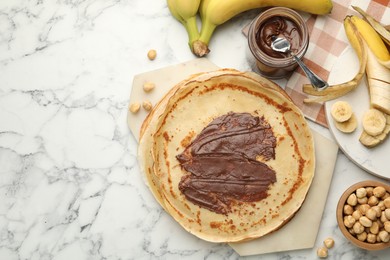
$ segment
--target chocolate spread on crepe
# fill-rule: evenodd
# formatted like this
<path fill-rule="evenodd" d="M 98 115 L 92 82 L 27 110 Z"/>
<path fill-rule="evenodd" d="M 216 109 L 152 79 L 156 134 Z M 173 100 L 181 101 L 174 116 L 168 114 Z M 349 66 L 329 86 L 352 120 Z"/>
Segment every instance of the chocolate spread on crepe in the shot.
<path fill-rule="evenodd" d="M 195 204 L 217 213 L 226 214 L 231 211 L 230 206 L 234 200 L 248 202 L 258 201 L 266 197 L 268 186 L 276 181 L 276 172 L 264 163 L 255 159 L 261 157 L 266 161 L 275 158 L 276 139 L 269 124 L 264 119 L 247 113 L 235 113 L 231 112 L 215 119 L 206 127 L 202 131 L 195 139 L 177 158 L 182 166 L 189 174 L 183 176 L 179 184 L 179 189 L 187 199 Z"/>

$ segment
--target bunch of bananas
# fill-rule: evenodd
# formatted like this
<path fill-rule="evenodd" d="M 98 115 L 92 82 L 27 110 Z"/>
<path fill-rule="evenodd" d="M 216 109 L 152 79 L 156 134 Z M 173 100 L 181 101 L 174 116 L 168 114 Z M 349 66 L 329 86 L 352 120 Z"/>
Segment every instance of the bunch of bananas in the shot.
<path fill-rule="evenodd" d="M 318 14 L 321 15 L 330 13 L 333 7 L 333 4 L 331 0 L 302 0 L 298 1 L 294 0 L 167 0 L 169 10 L 176 19 L 183 24 L 188 34 L 190 48 L 195 55 L 201 57 L 205 55 L 209 52 L 208 46 L 211 38 L 216 28 L 240 13 L 253 9 L 270 6 L 282 6 L 314 14 Z M 201 27 L 200 33 L 197 26 L 197 14 L 200 13 L 202 27 Z"/>

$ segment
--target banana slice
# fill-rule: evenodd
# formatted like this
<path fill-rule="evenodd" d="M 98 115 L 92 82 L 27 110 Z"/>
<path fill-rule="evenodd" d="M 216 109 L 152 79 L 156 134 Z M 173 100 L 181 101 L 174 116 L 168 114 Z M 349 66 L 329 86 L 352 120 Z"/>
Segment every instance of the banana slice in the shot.
<path fill-rule="evenodd" d="M 331 110 L 331 114 L 333 118 L 336 122 L 344 122 L 350 119 L 352 115 L 352 109 L 349 103 L 345 101 L 336 101 L 332 106 Z"/>
<path fill-rule="evenodd" d="M 386 126 L 383 132 L 380 134 L 376 136 L 372 136 L 367 133 L 368 132 L 363 131 L 359 139 L 360 142 L 367 147 L 370 148 L 374 147 L 383 142 L 386 138 L 390 132 L 390 115 L 385 115 L 386 119 Z"/>
<path fill-rule="evenodd" d="M 380 111 L 374 108 L 370 109 L 366 112 L 365 113 L 363 117 L 362 123 L 364 131 L 369 135 L 374 136 L 381 134 L 384 130 L 386 126 L 386 118 L 384 114 Z"/>
<path fill-rule="evenodd" d="M 357 120 L 356 116 L 352 113 L 352 116 L 347 121 L 341 122 L 334 121 L 335 127 L 339 130 L 344 133 L 352 133 L 357 127 Z"/>

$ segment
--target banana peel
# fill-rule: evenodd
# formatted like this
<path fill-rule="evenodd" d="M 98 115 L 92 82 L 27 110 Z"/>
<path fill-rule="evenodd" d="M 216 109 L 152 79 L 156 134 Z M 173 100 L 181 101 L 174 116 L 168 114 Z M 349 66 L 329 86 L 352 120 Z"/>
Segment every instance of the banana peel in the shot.
<path fill-rule="evenodd" d="M 333 85 L 322 91 L 318 91 L 310 84 L 303 84 L 303 92 L 307 94 L 315 96 L 320 96 L 315 98 L 308 98 L 304 99 L 304 103 L 318 103 L 327 101 L 338 98 L 348 93 L 356 88 L 359 84 L 363 77 L 365 73 L 367 61 L 367 45 L 364 41 L 357 28 L 351 19 L 351 16 L 347 16 L 343 22 L 346 34 L 351 45 L 355 51 L 358 57 L 359 61 L 359 69 L 357 73 L 354 78 L 347 82 L 339 84 Z"/>

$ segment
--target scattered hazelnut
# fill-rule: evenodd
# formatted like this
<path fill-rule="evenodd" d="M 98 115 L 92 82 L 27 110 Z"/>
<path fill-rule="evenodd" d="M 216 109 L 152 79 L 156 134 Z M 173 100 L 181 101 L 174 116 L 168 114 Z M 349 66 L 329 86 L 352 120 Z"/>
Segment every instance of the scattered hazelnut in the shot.
<path fill-rule="evenodd" d="M 152 103 L 149 101 L 144 101 L 142 104 L 143 108 L 147 111 L 150 111 L 152 108 Z"/>
<path fill-rule="evenodd" d="M 149 92 L 153 90 L 155 88 L 155 84 L 152 82 L 145 82 L 143 85 L 143 89 L 145 92 Z"/>
<path fill-rule="evenodd" d="M 321 258 L 326 258 L 328 255 L 328 249 L 325 247 L 321 247 L 317 249 L 317 256 Z"/>
<path fill-rule="evenodd" d="M 333 247 L 334 246 L 334 242 L 333 238 L 326 238 L 323 243 L 324 243 L 325 247 L 329 249 Z"/>
<path fill-rule="evenodd" d="M 148 51 L 147 56 L 149 59 L 150 60 L 154 60 L 156 58 L 157 54 L 156 50 L 152 49 Z"/>
<path fill-rule="evenodd" d="M 129 108 L 132 113 L 137 113 L 140 109 L 140 104 L 136 102 L 137 103 L 133 103 L 129 106 L 131 107 Z"/>

